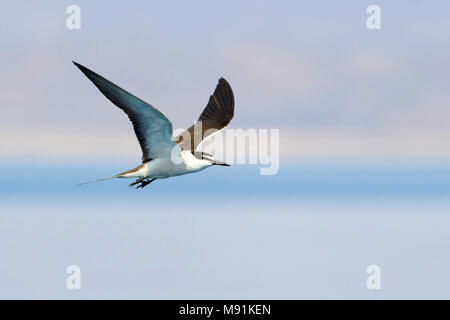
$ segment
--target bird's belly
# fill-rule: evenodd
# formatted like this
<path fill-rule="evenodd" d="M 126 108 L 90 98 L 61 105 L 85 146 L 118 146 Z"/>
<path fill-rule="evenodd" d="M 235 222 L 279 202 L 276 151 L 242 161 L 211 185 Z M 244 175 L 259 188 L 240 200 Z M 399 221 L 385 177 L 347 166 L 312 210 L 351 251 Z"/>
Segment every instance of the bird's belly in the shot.
<path fill-rule="evenodd" d="M 186 166 L 184 162 L 180 164 L 176 164 L 170 159 L 155 159 L 147 163 L 147 176 L 153 178 L 157 178 L 161 179 L 184 174 L 191 172 L 186 168 Z"/>

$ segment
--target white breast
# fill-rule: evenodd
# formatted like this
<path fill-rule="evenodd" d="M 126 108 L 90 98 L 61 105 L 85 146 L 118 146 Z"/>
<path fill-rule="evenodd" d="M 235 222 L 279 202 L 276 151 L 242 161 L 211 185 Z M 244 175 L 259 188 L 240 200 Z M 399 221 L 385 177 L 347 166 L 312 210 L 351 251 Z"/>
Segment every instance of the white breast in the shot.
<path fill-rule="evenodd" d="M 158 158 L 151 161 L 147 163 L 147 172 L 146 176 L 153 178 L 159 178 L 161 179 L 185 174 L 195 172 L 202 170 L 211 165 L 211 163 L 205 160 L 200 160 L 194 157 L 190 151 L 181 151 L 181 160 L 179 164 L 176 163 L 169 158 L 168 159 Z"/>

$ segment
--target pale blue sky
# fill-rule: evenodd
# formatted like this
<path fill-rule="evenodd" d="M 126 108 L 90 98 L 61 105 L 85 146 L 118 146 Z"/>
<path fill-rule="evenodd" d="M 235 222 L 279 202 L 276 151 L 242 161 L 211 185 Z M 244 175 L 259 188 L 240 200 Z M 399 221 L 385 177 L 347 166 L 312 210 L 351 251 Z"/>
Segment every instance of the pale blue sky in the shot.
<path fill-rule="evenodd" d="M 382 11 L 382 31 L 368 31 L 365 25 L 367 3 L 359 1 L 334 2 L 330 1 L 285 1 L 281 3 L 258 1 L 230 1 L 225 3 L 208 1 L 178 2 L 161 2 L 139 1 L 132 5 L 107 1 L 78 1 L 82 11 L 82 30 L 70 31 L 65 28 L 65 9 L 70 2 L 37 1 L 32 3 L 18 1 L 5 5 L 1 21 L 2 50 L 0 57 L 4 63 L 1 81 L 5 115 L 12 117 L 21 115 L 19 124 L 46 126 L 58 121 L 75 128 L 89 122 L 104 126 L 117 126 L 124 122 L 119 111 L 106 108 L 109 104 L 71 64 L 70 60 L 77 60 L 113 80 L 162 109 L 179 126 L 189 125 L 205 104 L 219 76 L 224 76 L 230 81 L 236 93 L 237 111 L 233 125 L 247 127 L 263 126 L 282 127 L 360 126 L 382 128 L 386 126 L 448 127 L 448 78 L 449 70 L 450 4 L 445 1 L 434 1 L 432 5 L 426 1 L 378 1 Z M 27 106 L 25 115 L 23 103 Z"/>
<path fill-rule="evenodd" d="M 2 72 L 0 76 L 2 105 L 0 121 L 0 133 L 7 138 L 0 150 L 3 156 L 9 159 L 28 157 L 70 162 L 81 154 L 96 153 L 122 158 L 129 151 L 119 155 L 106 146 L 108 141 L 129 140 L 120 147 L 131 146 L 138 152 L 129 123 L 120 110 L 111 105 L 70 62 L 75 60 L 91 68 L 157 107 L 172 120 L 175 128 L 188 127 L 204 107 L 220 76 L 224 76 L 232 85 L 236 98 L 236 115 L 231 126 L 237 128 L 280 128 L 284 148 L 283 157 L 294 163 L 309 155 L 316 160 L 325 157 L 372 158 L 373 149 L 377 158 L 399 158 L 408 162 L 426 157 L 447 162 L 450 158 L 446 143 L 450 137 L 449 108 L 450 7 L 448 1 L 379 1 L 383 26 L 379 32 L 366 29 L 366 2 L 362 1 L 291 1 L 275 2 L 253 1 L 136 2 L 78 1 L 82 16 L 82 30 L 71 31 L 66 28 L 66 7 L 73 2 L 34 1 L 15 1 L 4 5 L 0 22 Z M 103 139 L 103 145 L 92 141 L 93 136 Z M 300 138 L 290 139 L 295 132 Z M 316 145 L 324 149 L 318 153 Z"/>

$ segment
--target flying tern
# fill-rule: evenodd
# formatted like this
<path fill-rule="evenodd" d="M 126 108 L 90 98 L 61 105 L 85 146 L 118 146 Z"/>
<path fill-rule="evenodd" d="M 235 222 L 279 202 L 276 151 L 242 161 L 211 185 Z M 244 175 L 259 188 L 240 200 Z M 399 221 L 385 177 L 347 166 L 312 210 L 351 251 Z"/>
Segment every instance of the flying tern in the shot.
<path fill-rule="evenodd" d="M 217 160 L 210 154 L 195 151 L 205 138 L 226 127 L 234 116 L 234 94 L 229 84 L 224 78 L 220 78 L 214 92 L 210 97 L 207 105 L 196 122 L 189 128 L 174 138 L 172 124 L 161 112 L 151 105 L 133 95 L 96 73 L 76 62 L 73 62 L 101 92 L 107 98 L 126 113 L 131 121 L 142 151 L 142 164 L 133 169 L 120 173 L 110 177 L 82 183 L 83 184 L 117 178 L 138 178 L 129 186 L 139 188 L 143 188 L 153 181 L 200 171 L 214 165 L 227 166 L 230 165 Z"/>

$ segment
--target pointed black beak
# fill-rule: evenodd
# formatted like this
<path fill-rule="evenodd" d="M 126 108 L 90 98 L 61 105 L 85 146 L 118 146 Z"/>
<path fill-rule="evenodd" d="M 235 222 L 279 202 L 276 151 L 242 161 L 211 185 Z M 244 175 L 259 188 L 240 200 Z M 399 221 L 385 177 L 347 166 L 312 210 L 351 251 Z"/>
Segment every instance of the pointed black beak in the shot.
<path fill-rule="evenodd" d="M 225 163 L 215 160 L 213 163 L 213 165 L 225 166 L 229 167 L 230 165 L 226 163 Z"/>

